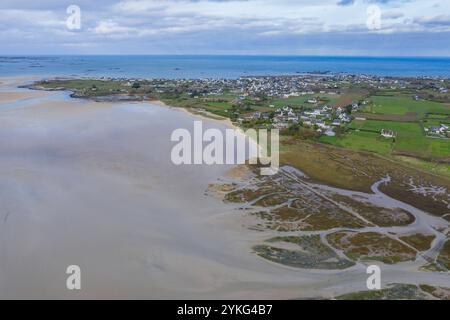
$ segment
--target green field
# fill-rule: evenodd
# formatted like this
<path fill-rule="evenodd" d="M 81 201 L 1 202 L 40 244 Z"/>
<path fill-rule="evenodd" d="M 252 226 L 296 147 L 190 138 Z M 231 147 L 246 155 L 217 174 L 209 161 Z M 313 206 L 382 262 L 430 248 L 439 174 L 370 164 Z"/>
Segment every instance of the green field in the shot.
<path fill-rule="evenodd" d="M 336 94 L 337 95 L 329 94 L 321 94 L 317 95 L 305 95 L 297 97 L 291 97 L 286 99 L 280 98 L 274 99 L 268 103 L 273 105 L 277 108 L 283 107 L 287 105 L 294 107 L 309 107 L 313 108 L 317 105 L 306 102 L 310 99 L 318 98 L 318 105 L 335 105 L 340 96 Z"/>
<path fill-rule="evenodd" d="M 427 115 L 427 119 L 434 120 L 446 121 L 450 121 L 450 114 L 446 115 L 438 114 L 433 114 L 431 113 Z"/>
<path fill-rule="evenodd" d="M 369 120 L 365 121 L 353 121 L 350 127 L 356 129 L 370 131 L 374 131 L 379 134 L 381 130 L 384 129 L 392 130 L 398 133 L 398 137 L 406 138 L 407 137 L 413 137 L 415 138 L 423 136 L 423 131 L 419 123 L 409 123 L 389 121 L 382 121 Z"/>
<path fill-rule="evenodd" d="M 450 114 L 450 108 L 441 103 L 421 100 L 417 101 L 412 98 L 413 97 L 400 95 L 401 96 L 373 96 L 370 98 L 371 104 L 369 104 L 362 109 L 363 112 L 379 114 L 396 115 L 404 115 L 410 112 L 414 112 L 420 117 L 424 117 L 426 113 L 445 114 Z"/>
<path fill-rule="evenodd" d="M 349 128 L 349 132 L 340 139 L 336 138 L 336 142 L 331 139 L 324 139 L 328 142 L 339 146 L 342 145 L 352 149 L 373 151 L 384 155 L 395 154 L 407 155 L 429 160 L 446 159 L 450 158 L 450 140 L 440 139 L 435 139 L 426 137 L 423 127 L 439 126 L 442 122 L 445 124 L 449 122 L 450 108 L 446 105 L 437 102 L 420 100 L 416 101 L 412 97 L 398 94 L 398 96 L 373 96 L 369 99 L 372 103 L 363 107 L 361 111 L 368 115 L 372 114 L 377 115 L 376 119 L 364 121 L 353 121 Z M 392 139 L 392 148 L 390 152 L 380 141 L 379 134 L 382 129 L 392 130 L 397 134 L 396 139 Z M 362 141 L 366 141 L 368 145 L 362 145 Z M 373 137 L 371 138 L 369 133 L 372 133 Z"/>
<path fill-rule="evenodd" d="M 421 169 L 444 177 L 450 178 L 450 164 L 442 163 L 437 163 L 423 160 L 411 157 L 399 156 L 395 156 L 395 158 L 403 162 L 404 162 Z"/>
<path fill-rule="evenodd" d="M 442 124 L 449 126 L 450 126 L 450 115 L 448 116 L 440 114 L 428 114 L 424 120 L 423 119 L 423 123 L 424 127 L 428 127 L 439 126 Z"/>
<path fill-rule="evenodd" d="M 366 121 L 353 121 L 351 125 L 348 133 L 341 137 L 322 137 L 320 141 L 338 146 L 358 150 L 362 150 L 376 152 L 385 155 L 390 155 L 391 153 L 415 156 L 426 159 L 437 159 L 450 157 L 450 140 L 436 139 L 426 137 L 420 123 L 399 122 L 391 121 L 382 121 L 368 120 Z M 394 139 L 386 139 L 379 136 L 382 129 L 393 130 L 398 136 Z"/>
<path fill-rule="evenodd" d="M 119 81 L 113 81 L 91 80 L 61 80 L 63 81 L 50 82 L 45 84 L 45 88 L 53 89 L 66 88 L 73 91 L 83 92 L 84 95 L 93 97 L 103 95 L 108 95 L 114 93 L 118 93 L 122 90 L 130 89 L 124 86 L 125 82 Z"/>
<path fill-rule="evenodd" d="M 354 150 L 359 150 L 373 152 L 378 153 L 384 155 L 390 155 L 392 150 L 393 144 L 392 140 L 386 139 L 382 139 L 379 134 L 370 132 L 364 132 L 362 131 L 358 132 L 354 131 L 347 134 L 341 137 L 334 137 L 324 136 L 320 137 L 320 142 L 331 144 L 339 147 L 346 148 Z"/>

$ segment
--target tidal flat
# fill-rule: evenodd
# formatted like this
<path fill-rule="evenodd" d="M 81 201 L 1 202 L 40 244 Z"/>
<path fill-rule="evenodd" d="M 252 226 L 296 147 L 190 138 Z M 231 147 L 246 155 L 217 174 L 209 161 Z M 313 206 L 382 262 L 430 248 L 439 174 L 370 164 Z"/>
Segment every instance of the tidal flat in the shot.
<path fill-rule="evenodd" d="M 242 213 L 254 218 L 248 222 L 248 229 L 257 230 L 268 237 L 261 243 L 253 247 L 254 252 L 259 256 L 270 261 L 291 267 L 313 269 L 344 269 L 352 267 L 356 263 L 382 262 L 385 266 L 412 262 L 421 270 L 433 268 L 435 271 L 448 272 L 448 250 L 449 224 L 446 219 L 433 215 L 387 195 L 380 191 L 382 187 L 396 182 L 387 176 L 372 184 L 370 193 L 342 189 L 328 186 L 318 183 L 299 170 L 290 166 L 284 166 L 277 175 L 269 178 L 258 176 L 254 168 L 247 166 L 247 175 L 223 185 L 223 200 L 228 203 L 240 203 Z"/>
<path fill-rule="evenodd" d="M 187 114 L 152 104 L 128 103 L 97 103 L 69 98 L 67 93 L 47 93 L 4 87 L 0 95 L 0 198 L 2 203 L 0 233 L 0 298 L 177 298 L 199 295 L 218 288 L 239 269 L 239 262 L 232 268 L 221 267 L 223 261 L 234 261 L 227 255 L 240 256 L 234 252 L 245 249 L 230 240 L 235 238 L 232 231 L 222 231 L 214 221 L 217 216 L 227 212 L 228 207 L 204 195 L 208 183 L 224 174 L 229 166 L 203 167 L 172 165 L 170 134 L 176 128 L 190 128 L 194 119 Z M 65 289 L 66 267 L 73 264 L 80 265 L 82 273 L 82 289 L 78 294 Z M 17 99 L 12 103 L 8 89 L 15 92 Z M 209 123 L 204 126 L 225 128 L 218 123 Z"/>
<path fill-rule="evenodd" d="M 18 81 L 2 80 L 0 95 L 0 244 L 0 298 L 61 299 L 81 298 L 192 299 L 264 298 L 277 299 L 322 297 L 331 298 L 366 289 L 366 268 L 375 248 L 368 248 L 369 254 L 353 256 L 327 242 L 326 234 L 336 232 L 370 232 L 387 234 L 415 253 L 414 259 L 392 264 L 382 264 L 383 284 L 404 283 L 428 286 L 439 293 L 450 286 L 449 274 L 441 270 L 448 261 L 448 221 L 379 194 L 328 187 L 291 169 L 268 181 L 261 180 L 246 168 L 230 166 L 174 166 L 170 159 L 170 133 L 177 128 L 191 128 L 196 116 L 148 102 L 97 102 L 70 98 L 67 92 L 37 92 L 17 88 Z M 81 266 L 81 291 L 67 291 L 66 286 L 66 267 L 73 264 Z M 391 226 L 378 225 L 372 214 L 359 215 L 361 208 L 375 204 L 386 209 L 382 213 L 396 222 Z M 269 260 L 256 252 L 260 245 L 286 250 Z M 225 130 L 225 124 L 204 119 L 204 126 Z M 441 272 L 418 271 L 425 264 L 434 264 Z M 365 198 L 360 208 L 349 208 L 351 200 Z M 321 255 L 320 269 L 303 258 L 313 259 Z M 300 259 L 296 265 L 281 263 L 279 258 Z M 422 245 L 429 235 L 434 237 L 429 247 Z M 11 102 L 12 92 L 18 94 Z M 240 194 L 239 189 L 250 191 Z M 427 237 L 413 236 L 419 233 Z"/>

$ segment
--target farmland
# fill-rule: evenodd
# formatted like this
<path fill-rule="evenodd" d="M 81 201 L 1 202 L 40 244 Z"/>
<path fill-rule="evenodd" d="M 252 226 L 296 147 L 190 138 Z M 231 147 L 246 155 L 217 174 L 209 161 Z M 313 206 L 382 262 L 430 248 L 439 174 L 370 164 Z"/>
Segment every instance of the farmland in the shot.
<path fill-rule="evenodd" d="M 322 136 L 319 141 L 350 149 L 374 152 L 386 156 L 410 156 L 425 160 L 442 161 L 447 162 L 450 154 L 450 140 L 444 139 L 427 137 L 425 129 L 449 123 L 450 108 L 442 103 L 422 100 L 415 100 L 411 97 L 405 96 L 398 93 L 398 95 L 384 96 L 377 95 L 368 98 L 369 103 L 363 106 L 354 116 L 358 119 L 367 119 L 365 120 L 354 120 L 347 128 L 347 132 L 339 137 L 330 137 Z M 396 135 L 392 138 L 381 137 L 379 133 L 383 130 L 390 130 Z"/>
<path fill-rule="evenodd" d="M 389 115 L 404 115 L 408 113 L 413 112 L 419 115 L 419 117 L 423 117 L 426 113 L 445 114 L 450 114 L 450 109 L 441 103 L 423 100 L 415 100 L 409 96 L 405 96 L 400 93 L 396 95 L 384 96 L 374 96 L 370 97 L 371 103 L 364 107 L 362 111 L 367 113 L 371 113 Z"/>
<path fill-rule="evenodd" d="M 321 142 L 332 144 L 339 147 L 351 149 L 356 150 L 366 151 L 378 153 L 384 155 L 388 155 L 392 152 L 393 143 L 392 141 L 379 138 L 379 134 L 372 132 L 351 132 L 341 137 L 336 137 L 322 136 L 320 139 Z"/>
<path fill-rule="evenodd" d="M 327 104 L 332 105 L 336 104 L 340 97 L 340 95 L 334 94 L 335 95 L 329 94 L 321 94 L 317 95 L 313 94 L 308 94 L 300 96 L 285 98 L 277 98 L 270 101 L 270 102 L 274 107 L 279 108 L 283 107 L 288 105 L 294 108 L 307 107 L 313 108 L 316 104 L 307 103 L 309 99 L 317 99 L 317 105 L 325 105 Z"/>

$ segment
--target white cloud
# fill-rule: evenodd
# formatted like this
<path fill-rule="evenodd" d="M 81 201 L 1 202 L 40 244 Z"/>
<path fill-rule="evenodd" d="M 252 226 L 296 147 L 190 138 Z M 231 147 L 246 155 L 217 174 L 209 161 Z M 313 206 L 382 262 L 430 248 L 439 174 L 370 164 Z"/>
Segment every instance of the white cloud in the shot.
<path fill-rule="evenodd" d="M 73 1 L 41 0 L 40 5 L 21 0 L 2 0 L 0 4 L 0 38 L 4 43 L 17 42 L 23 38 L 36 39 L 36 45 L 55 44 L 59 43 L 63 46 L 81 47 L 88 43 L 94 43 L 98 46 L 128 41 L 135 48 L 142 46 L 144 42 L 168 37 L 177 44 L 190 42 L 191 47 L 200 47 L 199 42 L 214 39 L 214 46 L 222 46 L 224 51 L 233 46 L 249 46 L 259 41 L 265 41 L 268 48 L 279 38 L 281 42 L 284 38 L 298 39 L 306 36 L 340 34 L 351 39 L 354 35 L 428 33 L 450 32 L 450 0 L 364 0 L 346 1 L 348 5 L 338 5 L 339 0 L 217 0 L 213 1 L 201 0 L 143 0 L 101 1 L 81 0 L 77 1 L 82 11 L 82 30 L 73 33 L 65 27 L 66 14 L 65 7 Z M 381 30 L 369 31 L 366 26 L 367 6 L 377 2 L 382 11 Z M 332 40 L 328 45 L 333 46 Z M 202 48 L 208 44 L 202 44 Z"/>
<path fill-rule="evenodd" d="M 95 34 L 104 35 L 120 35 L 127 34 L 131 33 L 136 30 L 132 28 L 120 26 L 115 22 L 110 20 L 105 20 L 107 21 L 100 21 L 97 25 L 96 27 L 91 29 Z"/>
<path fill-rule="evenodd" d="M 240 1 L 236 0 L 224 1 L 212 1 L 202 0 L 196 1 L 180 0 L 176 1 L 164 0 L 124 0 L 113 6 L 112 11 L 123 16 L 127 16 L 131 22 L 133 17 L 137 19 L 147 16 L 172 23 L 169 29 L 185 32 L 183 25 L 190 25 L 189 30 L 200 28 L 191 28 L 195 23 L 208 25 L 213 29 L 225 26 L 242 28 L 267 27 L 260 34 L 274 34 L 284 27 L 284 31 L 296 33 L 300 32 L 343 31 L 352 32 L 369 31 L 365 28 L 367 17 L 366 9 L 368 5 L 377 1 L 382 10 L 382 19 L 392 32 L 406 32 L 409 27 L 411 31 L 433 31 L 433 24 L 422 22 L 416 17 L 426 14 L 438 13 L 442 10 L 443 2 L 450 6 L 450 0 L 432 1 L 403 0 L 386 1 L 360 0 L 353 1 L 351 5 L 342 6 L 335 0 L 314 1 L 308 0 L 280 0 L 276 1 L 262 0 L 256 0 Z M 273 23 L 277 24 L 277 31 L 273 31 Z M 308 18 L 316 23 L 307 23 Z M 395 25 L 390 20 L 398 20 Z"/>

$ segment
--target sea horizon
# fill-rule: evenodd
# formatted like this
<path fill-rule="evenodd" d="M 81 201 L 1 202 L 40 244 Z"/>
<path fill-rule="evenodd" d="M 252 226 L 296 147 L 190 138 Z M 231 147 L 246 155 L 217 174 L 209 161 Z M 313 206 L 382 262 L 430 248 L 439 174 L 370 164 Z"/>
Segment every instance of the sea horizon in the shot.
<path fill-rule="evenodd" d="M 6 77 L 17 76 L 38 76 L 45 77 L 61 76 L 72 77 L 118 77 L 141 78 L 166 78 L 170 79 L 183 78 L 236 78 L 248 76 L 266 76 L 295 75 L 311 73 L 348 74 L 394 77 L 427 77 L 450 78 L 450 57 L 394 57 L 354 56 L 266 55 L 98 55 L 46 55 L 0 55 L 0 76 Z"/>

